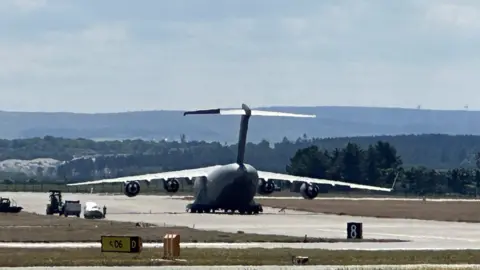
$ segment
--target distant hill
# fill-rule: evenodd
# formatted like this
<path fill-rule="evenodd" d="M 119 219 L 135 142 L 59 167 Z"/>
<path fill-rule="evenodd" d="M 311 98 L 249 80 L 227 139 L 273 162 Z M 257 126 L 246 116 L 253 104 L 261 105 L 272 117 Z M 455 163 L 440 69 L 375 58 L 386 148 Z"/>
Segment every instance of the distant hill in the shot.
<path fill-rule="evenodd" d="M 155 111 L 91 114 L 69 113 L 13 112 L 0 111 L 0 138 L 10 139 L 19 138 L 42 137 L 48 135 L 70 138 L 109 139 L 124 139 L 129 138 L 152 139 L 179 139 L 181 134 L 185 134 L 188 139 L 227 142 L 231 143 L 236 141 L 239 123 L 238 116 L 194 116 L 184 117 L 181 111 Z M 317 114 L 317 119 L 300 119 L 257 117 L 252 117 L 250 126 L 249 141 L 257 142 L 263 139 L 271 141 L 280 141 L 284 137 L 295 139 L 305 134 L 311 137 L 331 137 L 439 133 L 455 135 L 460 134 L 480 135 L 480 111 L 449 111 L 390 108 L 354 107 L 269 107 L 264 109 L 300 113 Z"/>

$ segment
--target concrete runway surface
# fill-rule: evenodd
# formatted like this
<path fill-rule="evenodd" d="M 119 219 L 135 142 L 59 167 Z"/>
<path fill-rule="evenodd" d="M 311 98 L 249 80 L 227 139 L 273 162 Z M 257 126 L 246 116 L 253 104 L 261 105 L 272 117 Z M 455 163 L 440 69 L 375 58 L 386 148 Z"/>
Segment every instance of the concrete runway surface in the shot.
<path fill-rule="evenodd" d="M 480 249 L 480 231 L 477 224 L 413 220 L 357 217 L 316 214 L 288 210 L 284 213 L 279 213 L 277 209 L 265 208 L 263 214 L 255 216 L 249 216 L 214 214 L 191 214 L 185 212 L 185 206 L 189 201 L 175 199 L 165 196 L 158 196 L 140 195 L 133 198 L 129 198 L 123 195 L 75 194 L 64 193 L 64 200 L 80 200 L 83 205 L 87 201 L 97 202 L 100 206 L 107 205 L 107 219 L 112 220 L 146 222 L 158 224 L 162 226 L 174 225 L 187 226 L 199 229 L 207 229 L 234 232 L 241 230 L 247 233 L 272 234 L 280 234 L 298 236 L 304 236 L 334 238 L 346 238 L 346 222 L 363 222 L 364 232 L 364 238 L 383 238 L 408 240 L 413 242 L 395 243 L 338 243 L 302 244 L 307 248 L 380 250 L 387 249 Z M 48 201 L 48 193 L 33 193 L 1 192 L 0 196 L 14 199 L 26 211 L 44 214 L 46 205 Z M 229 247 L 246 246 L 240 243 Z M 268 243 L 262 243 L 262 247 L 267 247 Z M 296 245 L 282 244 L 286 247 Z"/>

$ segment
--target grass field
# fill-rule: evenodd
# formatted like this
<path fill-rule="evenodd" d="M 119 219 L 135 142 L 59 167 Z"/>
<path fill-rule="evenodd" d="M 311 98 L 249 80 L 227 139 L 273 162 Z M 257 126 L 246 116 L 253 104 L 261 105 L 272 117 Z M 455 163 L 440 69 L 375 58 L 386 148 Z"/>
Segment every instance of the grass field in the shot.
<path fill-rule="evenodd" d="M 174 263 L 160 260 L 164 254 L 161 248 L 155 249 L 151 248 L 145 249 L 139 254 L 101 253 L 100 249 L 22 249 L 0 248 L 0 266 L 18 267 L 37 266 L 95 266 L 99 265 L 110 266 L 182 264 L 195 265 L 292 265 L 292 256 L 309 256 L 309 264 L 337 265 L 396 264 L 480 264 L 480 251 L 355 251 L 336 251 L 301 249 L 199 249 L 187 248 L 181 250 L 180 259 L 187 260 Z"/>
<path fill-rule="evenodd" d="M 246 234 L 242 232 L 232 233 L 214 231 L 198 230 L 186 227 L 169 227 L 155 226 L 151 224 L 145 224 L 141 227 L 135 226 L 138 224 L 131 222 L 110 221 L 104 220 L 89 220 L 75 217 L 69 218 L 54 216 L 39 215 L 26 212 L 22 212 L 18 214 L 12 214 L 0 213 L 0 242 L 96 242 L 100 241 L 102 235 L 120 235 L 141 236 L 144 242 L 162 242 L 165 234 L 170 233 L 180 234 L 182 242 L 299 242 L 304 242 L 304 237 L 299 237 L 276 235 Z M 340 242 L 353 241 L 355 240 L 340 239 L 308 238 L 307 242 Z M 365 242 L 397 242 L 401 240 L 364 239 Z"/>
<path fill-rule="evenodd" d="M 260 199 L 256 201 L 265 206 L 280 208 L 286 207 L 287 209 L 320 213 L 343 215 L 376 217 L 393 218 L 403 218 L 444 221 L 480 222 L 480 213 L 479 202 L 469 201 L 426 201 L 376 200 L 300 200 L 266 199 Z"/>

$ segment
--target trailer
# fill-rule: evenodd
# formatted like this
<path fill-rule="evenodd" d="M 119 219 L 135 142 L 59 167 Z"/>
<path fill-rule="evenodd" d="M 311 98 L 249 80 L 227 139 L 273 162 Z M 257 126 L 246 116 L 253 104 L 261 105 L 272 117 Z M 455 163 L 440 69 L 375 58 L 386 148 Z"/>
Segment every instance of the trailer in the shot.
<path fill-rule="evenodd" d="M 80 217 L 81 211 L 81 206 L 80 201 L 72 201 L 66 200 L 63 206 L 62 207 L 62 212 L 65 217 L 67 217 L 70 215 Z"/>

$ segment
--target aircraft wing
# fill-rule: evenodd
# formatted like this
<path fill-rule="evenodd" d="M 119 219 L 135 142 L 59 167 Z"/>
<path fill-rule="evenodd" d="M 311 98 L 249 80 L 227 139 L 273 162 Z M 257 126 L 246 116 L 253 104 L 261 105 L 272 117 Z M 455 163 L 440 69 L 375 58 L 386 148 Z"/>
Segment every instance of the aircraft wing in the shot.
<path fill-rule="evenodd" d="M 291 182 L 298 181 L 319 184 L 328 184 L 334 186 L 338 185 L 341 186 L 347 186 L 351 188 L 378 191 L 382 191 L 391 192 L 395 186 L 396 178 L 391 188 L 385 188 L 373 186 L 351 183 L 339 181 L 323 179 L 319 179 L 306 177 L 295 176 L 291 175 L 276 173 L 260 171 L 256 171 L 258 172 L 258 177 L 267 180 L 271 179 L 272 180 L 288 181 Z"/>
<path fill-rule="evenodd" d="M 173 178 L 188 178 L 206 176 L 213 170 L 221 166 L 219 164 L 214 166 L 200 168 L 165 172 L 148 174 L 132 176 L 121 177 L 117 178 L 105 179 L 82 182 L 77 183 L 67 184 L 67 186 L 73 186 L 90 185 L 106 183 L 119 183 L 133 181 L 147 181 L 149 182 L 153 180 Z"/>

